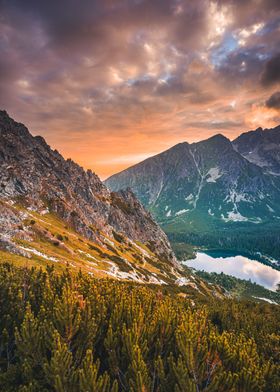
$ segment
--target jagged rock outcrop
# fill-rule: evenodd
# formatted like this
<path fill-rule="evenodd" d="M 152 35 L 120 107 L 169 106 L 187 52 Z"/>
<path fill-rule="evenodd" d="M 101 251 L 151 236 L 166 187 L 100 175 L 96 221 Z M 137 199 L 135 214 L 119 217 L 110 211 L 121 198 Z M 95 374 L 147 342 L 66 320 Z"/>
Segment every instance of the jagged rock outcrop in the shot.
<path fill-rule="evenodd" d="M 280 176 L 280 126 L 276 127 L 271 129 L 265 129 L 259 128 L 254 131 L 250 131 L 242 134 L 237 138 L 233 141 L 233 145 L 236 150 L 249 161 L 261 167 L 268 173 Z"/>

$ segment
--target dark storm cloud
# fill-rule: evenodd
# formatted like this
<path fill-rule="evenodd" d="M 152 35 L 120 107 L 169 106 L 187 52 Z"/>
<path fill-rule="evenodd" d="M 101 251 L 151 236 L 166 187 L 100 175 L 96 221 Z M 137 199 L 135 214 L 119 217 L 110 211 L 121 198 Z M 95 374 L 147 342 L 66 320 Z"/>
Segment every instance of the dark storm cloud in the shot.
<path fill-rule="evenodd" d="M 118 45 L 119 39 L 128 38 L 127 32 L 137 32 L 134 43 L 146 36 L 146 29 L 151 30 L 161 28 L 165 25 L 170 32 L 172 37 L 182 41 L 182 46 L 188 42 L 193 43 L 196 38 L 202 40 L 201 34 L 206 28 L 204 1 L 199 1 L 195 4 L 190 3 L 184 12 L 175 21 L 176 6 L 179 2 L 171 0 L 117 1 L 104 0 L 100 1 L 85 0 L 81 2 L 76 0 L 46 1 L 35 1 L 30 0 L 22 1 L 11 0 L 10 2 L 2 1 L 2 6 L 7 11 L 10 22 L 20 14 L 38 21 L 48 36 L 48 44 L 54 49 L 68 54 L 75 55 L 71 50 L 76 49 L 79 53 L 86 52 L 93 47 L 97 52 L 104 51 L 104 44 L 111 46 Z M 125 44 L 130 44 L 129 39 Z"/>
<path fill-rule="evenodd" d="M 243 80 L 248 81 L 248 79 L 257 79 L 259 75 L 263 68 L 264 61 L 261 56 L 262 48 L 243 48 L 241 49 L 229 54 L 226 59 L 219 68 L 220 73 L 226 80 L 230 80 L 234 83 L 243 79 Z"/>
<path fill-rule="evenodd" d="M 280 82 L 280 53 L 278 53 L 268 61 L 265 65 L 264 71 L 262 75 L 262 83 L 265 85 L 270 85 L 275 84 Z"/>
<path fill-rule="evenodd" d="M 184 139 L 186 130 L 190 139 L 207 136 L 219 129 L 230 134 L 242 126 L 269 125 L 270 117 L 262 116 L 262 110 L 272 111 L 264 102 L 279 79 L 279 54 L 280 2 L 271 0 L 230 1 L 200 0 L 59 0 L 0 0 L 0 106 L 6 109 L 33 129 L 42 133 L 57 147 L 82 163 L 92 165 L 91 156 L 122 155 L 129 147 L 128 140 L 137 154 L 149 153 L 153 145 L 157 145 L 159 150 Z M 82 157 L 76 153 L 77 141 L 84 152 Z M 261 118 L 266 118 L 266 124 L 259 124 Z M 113 140 L 114 149 L 107 144 Z"/>
<path fill-rule="evenodd" d="M 280 91 L 278 91 L 271 95 L 269 99 L 266 101 L 266 105 L 269 109 L 270 108 L 280 109 Z"/>

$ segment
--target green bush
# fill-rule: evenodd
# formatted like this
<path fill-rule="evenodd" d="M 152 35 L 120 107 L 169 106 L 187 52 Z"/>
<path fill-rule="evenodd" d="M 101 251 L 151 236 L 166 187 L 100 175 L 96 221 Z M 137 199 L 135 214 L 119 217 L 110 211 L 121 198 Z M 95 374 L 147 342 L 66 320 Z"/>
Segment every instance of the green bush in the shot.
<path fill-rule="evenodd" d="M 201 391 L 226 392 L 279 391 L 280 377 L 280 361 L 279 334 L 280 316 L 277 306 L 227 300 L 205 300 L 205 305 L 190 302 L 184 298 L 162 292 L 160 286 L 153 290 L 144 286 L 110 280 L 97 280 L 85 274 L 80 273 L 73 277 L 68 270 L 59 276 L 52 267 L 45 271 L 33 269 L 17 268 L 10 264 L 1 264 L 0 269 L 0 390 L 7 392 L 44 392 L 48 391 L 67 392 L 115 392 L 119 391 L 142 392 L 191 392 Z"/>

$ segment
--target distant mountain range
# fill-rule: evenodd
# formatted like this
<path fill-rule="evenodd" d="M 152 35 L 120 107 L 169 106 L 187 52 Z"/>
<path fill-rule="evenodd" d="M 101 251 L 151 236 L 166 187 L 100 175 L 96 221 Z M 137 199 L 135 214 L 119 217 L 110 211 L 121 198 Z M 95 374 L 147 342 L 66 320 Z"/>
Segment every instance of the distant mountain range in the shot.
<path fill-rule="evenodd" d="M 186 142 L 178 144 L 168 150 L 108 178 L 105 183 L 112 191 L 130 188 L 155 217 L 173 241 L 185 241 L 201 246 L 237 248 L 258 251 L 277 257 L 280 252 L 273 248 L 279 243 L 280 213 L 280 126 L 273 129 L 264 130 L 260 128 L 243 134 L 233 141 L 220 134 L 200 142 L 190 144 Z"/>

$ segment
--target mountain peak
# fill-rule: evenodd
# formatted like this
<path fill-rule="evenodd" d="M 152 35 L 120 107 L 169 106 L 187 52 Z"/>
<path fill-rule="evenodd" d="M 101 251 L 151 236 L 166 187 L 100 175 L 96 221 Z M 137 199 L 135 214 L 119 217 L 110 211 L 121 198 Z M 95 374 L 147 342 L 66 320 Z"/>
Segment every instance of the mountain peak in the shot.
<path fill-rule="evenodd" d="M 170 263 L 176 265 L 176 259 L 171 249 L 167 238 L 158 225 L 154 222 L 149 214 L 131 191 L 112 194 L 96 175 L 90 171 L 86 171 L 71 159 L 65 160 L 57 151 L 53 151 L 41 136 L 32 136 L 24 125 L 16 122 L 10 118 L 6 111 L 0 111 L 0 118 L 0 201 L 11 201 L 19 199 L 33 211 L 47 210 L 62 219 L 64 223 L 89 240 L 101 243 L 105 235 L 111 237 L 115 231 L 121 233 L 130 240 L 140 242 L 148 246 L 150 242 L 155 243 L 154 254 Z"/>
<path fill-rule="evenodd" d="M 275 174 L 279 177 L 280 165 L 280 127 L 279 125 L 271 129 L 264 129 L 260 127 L 255 130 L 243 133 L 232 142 L 235 149 L 249 161 L 259 166 L 268 173 Z"/>
<path fill-rule="evenodd" d="M 189 143 L 185 141 L 183 142 L 177 143 L 176 145 L 171 148 L 180 148 L 184 147 L 189 146 Z"/>
<path fill-rule="evenodd" d="M 28 130 L 24 125 L 13 120 L 9 115 L 6 110 L 0 110 L 0 132 L 2 133 L 6 133 L 10 135 L 16 135 L 14 136 L 22 135 L 25 137 L 32 137 Z"/>
<path fill-rule="evenodd" d="M 0 121 L 3 122 L 8 121 L 6 122 L 11 122 L 16 123 L 10 116 L 6 110 L 0 110 Z"/>
<path fill-rule="evenodd" d="M 5 124 L 9 124 L 9 123 L 13 122 L 13 121 L 9 115 L 6 110 L 0 110 L 0 123 L 1 125 Z"/>
<path fill-rule="evenodd" d="M 230 140 L 225 136 L 223 134 L 219 133 L 220 134 L 216 134 L 209 138 L 205 140 L 205 142 L 210 141 L 221 142 L 225 143 L 230 144 Z"/>
<path fill-rule="evenodd" d="M 0 110 L 0 118 L 9 117 L 9 116 L 6 110 Z"/>
<path fill-rule="evenodd" d="M 199 141 L 201 142 L 193 143 L 192 145 L 194 149 L 200 148 L 207 149 L 210 154 L 215 155 L 216 153 L 233 149 L 231 142 L 228 138 L 221 134 L 216 134 L 205 140 Z"/>

